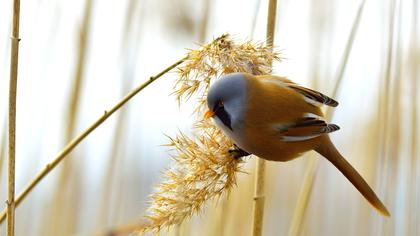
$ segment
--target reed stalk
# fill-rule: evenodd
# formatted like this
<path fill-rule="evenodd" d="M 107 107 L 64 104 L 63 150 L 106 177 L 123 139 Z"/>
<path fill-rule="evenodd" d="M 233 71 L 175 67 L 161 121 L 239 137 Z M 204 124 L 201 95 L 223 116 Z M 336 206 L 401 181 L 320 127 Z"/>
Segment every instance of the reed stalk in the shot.
<path fill-rule="evenodd" d="M 310 158 L 305 168 L 304 176 L 294 212 L 290 228 L 288 234 L 290 236 L 300 235 L 300 231 L 306 212 L 313 186 L 314 180 L 318 166 L 318 158 Z M 335 84 L 331 97 L 335 98 L 338 94 L 339 89 L 343 79 L 345 70 L 347 66 L 349 57 L 353 46 L 354 39 L 358 30 L 361 18 L 365 4 L 365 0 L 362 0 L 360 4 L 355 18 L 353 22 L 351 30 L 349 36 L 347 40 L 345 49 L 336 75 Z M 334 113 L 333 109 L 328 108 L 325 114 L 327 120 L 331 120 Z"/>
<path fill-rule="evenodd" d="M 312 191 L 314 181 L 317 170 L 318 164 L 318 159 L 312 154 L 310 154 L 309 160 L 306 165 L 303 179 L 302 183 L 298 197 L 296 206 L 294 210 L 290 228 L 289 227 L 288 236 L 295 236 L 300 235 L 303 223 L 304 218 Z"/>
<path fill-rule="evenodd" d="M 16 208 L 20 204 L 39 182 L 44 178 L 63 160 L 68 156 L 78 144 L 82 141 L 93 131 L 130 100 L 137 94 L 144 89 L 149 85 L 159 78 L 173 69 L 185 61 L 188 57 L 186 56 L 155 75 L 150 77 L 147 81 L 135 88 L 127 94 L 113 106 L 109 110 L 105 110 L 103 115 L 99 117 L 96 121 L 74 138 L 57 154 L 53 160 L 49 163 L 31 180 L 20 194 L 16 198 L 15 202 Z M 3 211 L 0 215 L 0 223 L 3 222 L 6 217 L 6 211 Z"/>
<path fill-rule="evenodd" d="M 15 227 L 15 209 L 16 205 L 15 198 L 15 152 L 16 148 L 15 144 L 16 136 L 16 106 L 17 86 L 18 66 L 19 44 L 20 39 L 19 36 L 20 10 L 20 0 L 13 0 L 12 25 L 11 43 L 10 70 L 9 100 L 9 111 L 8 116 L 9 122 L 8 143 L 9 141 L 8 150 L 8 198 L 6 202 L 7 208 L 6 214 L 7 216 L 7 232 L 6 230 L 8 236 L 13 236 Z"/>
<path fill-rule="evenodd" d="M 394 180 L 394 173 L 392 159 L 392 145 L 395 141 L 392 135 L 392 121 L 393 113 L 391 116 L 392 108 L 392 93 L 391 88 L 393 72 L 396 64 L 394 60 L 396 54 L 394 46 L 396 40 L 395 36 L 397 11 L 396 12 L 397 4 L 397 0 L 391 0 L 389 4 L 389 17 L 388 34 L 385 66 L 384 85 L 381 101 L 382 102 L 381 107 L 382 112 L 380 121 L 382 133 L 379 145 L 380 154 L 379 156 L 378 163 L 380 167 L 380 170 L 378 174 L 379 190 L 382 191 L 386 188 L 394 188 L 395 185 Z M 381 220 L 381 227 L 378 232 L 384 234 L 391 224 L 385 224 Z M 391 200 L 392 198 L 386 191 L 385 196 L 385 201 Z"/>
<path fill-rule="evenodd" d="M 205 42 L 206 41 L 209 18 L 210 14 L 210 10 L 212 1 L 210 0 L 204 0 L 203 8 L 202 12 L 203 12 L 202 16 L 201 23 L 199 31 L 199 41 L 201 44 Z"/>
<path fill-rule="evenodd" d="M 49 212 L 45 217 L 44 222 L 49 222 L 45 228 L 46 232 L 43 234 L 55 234 L 59 232 L 62 234 L 70 234 L 75 227 L 77 218 L 76 211 L 78 204 L 78 193 L 77 189 L 80 188 L 80 171 L 69 158 L 68 161 L 64 161 L 58 177 L 58 181 L 56 182 L 55 191 Z M 66 127 L 64 135 L 65 139 L 64 140 L 65 143 L 69 142 L 75 134 L 77 124 L 77 120 L 81 99 L 81 92 L 83 85 L 88 46 L 88 39 L 93 0 L 86 0 L 81 25 L 77 35 L 78 45 L 76 63 L 76 71 L 74 76 L 68 104 Z M 74 175 L 73 170 L 78 173 Z M 64 201 L 68 204 L 63 204 Z"/>
<path fill-rule="evenodd" d="M 388 144 L 389 148 L 390 162 L 390 166 L 387 172 L 389 183 L 387 183 L 387 189 L 386 194 L 388 197 L 388 202 L 396 202 L 398 189 L 399 167 L 403 162 L 401 160 L 406 159 L 399 156 L 402 142 L 401 139 L 401 122 L 403 111 L 401 108 L 402 83 L 404 82 L 402 63 L 402 37 L 401 39 L 402 31 L 402 1 L 398 1 L 395 6 L 395 32 L 397 33 L 395 36 L 395 52 L 393 58 L 393 65 L 394 72 L 392 75 L 393 82 L 391 100 L 389 105 L 390 107 L 389 127 L 390 131 L 390 139 Z M 391 223 L 386 225 L 392 230 L 386 230 L 387 233 L 398 228 L 398 225 L 403 221 L 396 220 Z M 398 215 L 398 209 L 394 214 Z"/>
<path fill-rule="evenodd" d="M 113 189 L 116 183 L 116 171 L 123 161 L 121 158 L 122 144 L 124 144 L 124 133 L 127 129 L 127 119 L 129 111 L 128 109 L 122 109 L 117 119 L 113 136 L 115 141 L 112 145 L 109 156 L 105 178 L 103 182 L 103 190 L 100 206 L 99 215 L 97 218 L 97 222 L 98 226 L 103 228 L 103 227 L 109 225 L 110 215 L 115 216 L 110 220 L 116 220 L 115 214 L 111 214 L 112 210 L 110 201 L 116 192 L 121 192 Z M 123 67 L 122 79 L 123 87 L 121 92 L 124 94 L 132 85 L 138 55 L 138 50 L 141 40 L 141 30 L 134 30 L 136 17 L 138 10 L 138 4 L 140 4 L 138 0 L 130 0 L 127 5 L 125 23 L 124 28 L 121 58 Z M 133 35 L 133 29 L 135 33 Z"/>
<path fill-rule="evenodd" d="M 255 190 L 253 208 L 253 219 L 252 236 L 258 236 L 262 235 L 263 228 L 264 206 L 265 198 L 264 194 L 265 180 L 265 160 L 258 158 L 256 162 L 256 169 Z M 272 48 L 274 40 L 276 20 L 277 6 L 277 0 L 269 0 L 268 11 L 267 25 L 266 36 L 266 45 L 271 48 Z"/>
<path fill-rule="evenodd" d="M 420 234 L 418 226 L 418 223 L 420 219 L 418 210 L 420 206 L 419 202 L 420 198 L 417 180 L 417 174 L 419 166 L 419 160 L 417 142 L 418 144 L 418 115 L 417 111 L 418 105 L 418 94 L 417 96 L 419 72 L 418 66 L 420 62 L 418 53 L 420 46 L 418 43 L 418 4 L 417 0 L 412 0 L 412 23 L 410 44 L 411 52 L 410 58 L 411 88 L 411 124 L 410 157 L 410 168 L 409 184 L 406 192 L 407 196 L 409 210 L 408 213 L 409 224 L 408 235 L 416 235 Z"/>
<path fill-rule="evenodd" d="M 258 15 L 261 3 L 261 0 L 256 0 L 255 7 L 254 5 L 254 10 L 252 18 L 252 23 L 250 33 L 251 38 L 255 37 L 254 36 L 257 23 L 258 19 Z"/>

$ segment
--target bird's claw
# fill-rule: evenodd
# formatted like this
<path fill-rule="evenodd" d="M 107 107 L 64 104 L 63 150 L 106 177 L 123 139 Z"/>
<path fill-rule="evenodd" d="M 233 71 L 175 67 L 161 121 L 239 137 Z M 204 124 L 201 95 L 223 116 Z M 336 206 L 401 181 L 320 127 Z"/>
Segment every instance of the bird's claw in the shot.
<path fill-rule="evenodd" d="M 232 157 L 236 159 L 240 159 L 242 157 L 251 155 L 251 154 L 238 147 L 235 143 L 234 146 L 234 147 L 228 151 L 232 156 Z"/>

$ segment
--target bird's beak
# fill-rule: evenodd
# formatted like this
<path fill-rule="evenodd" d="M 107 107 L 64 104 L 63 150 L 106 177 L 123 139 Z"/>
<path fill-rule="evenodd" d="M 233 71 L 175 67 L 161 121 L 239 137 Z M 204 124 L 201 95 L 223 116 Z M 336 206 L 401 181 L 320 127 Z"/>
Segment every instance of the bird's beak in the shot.
<path fill-rule="evenodd" d="M 205 113 L 204 117 L 207 119 L 213 117 L 215 114 L 213 111 L 209 110 Z"/>

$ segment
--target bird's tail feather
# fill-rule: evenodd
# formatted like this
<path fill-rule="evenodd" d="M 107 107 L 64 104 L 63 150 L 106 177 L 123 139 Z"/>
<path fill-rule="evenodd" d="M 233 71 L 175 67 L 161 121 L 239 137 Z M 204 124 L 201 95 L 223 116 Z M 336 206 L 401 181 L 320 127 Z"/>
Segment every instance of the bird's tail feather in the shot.
<path fill-rule="evenodd" d="M 345 158 L 341 155 L 330 140 L 329 136 L 325 134 L 321 143 L 315 151 L 322 155 L 330 161 L 335 167 L 339 169 L 342 173 L 359 191 L 380 213 L 386 216 L 390 216 L 390 213 L 381 201 L 359 173 L 353 168 L 351 164 L 347 162 Z"/>

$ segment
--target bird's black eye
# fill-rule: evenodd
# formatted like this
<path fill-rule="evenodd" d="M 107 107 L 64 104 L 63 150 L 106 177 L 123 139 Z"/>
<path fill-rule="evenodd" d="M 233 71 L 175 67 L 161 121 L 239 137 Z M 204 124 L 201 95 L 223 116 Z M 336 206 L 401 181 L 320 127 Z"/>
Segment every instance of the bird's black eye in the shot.
<path fill-rule="evenodd" d="M 217 101 L 213 109 L 214 112 L 216 112 L 220 109 L 223 109 L 224 106 L 223 101 L 219 100 L 220 101 Z"/>

